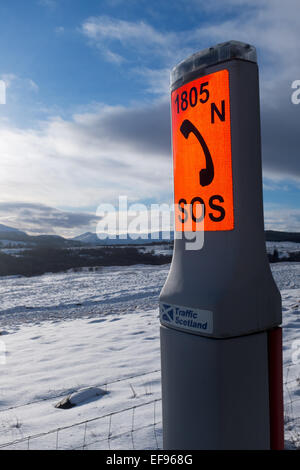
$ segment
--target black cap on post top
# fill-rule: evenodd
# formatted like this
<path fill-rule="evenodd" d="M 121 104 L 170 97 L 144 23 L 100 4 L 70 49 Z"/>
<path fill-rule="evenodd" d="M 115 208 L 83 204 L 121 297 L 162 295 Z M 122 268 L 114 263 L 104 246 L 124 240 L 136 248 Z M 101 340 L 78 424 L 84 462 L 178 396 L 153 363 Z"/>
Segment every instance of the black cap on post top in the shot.
<path fill-rule="evenodd" d="M 256 48 L 249 44 L 234 40 L 218 44 L 216 46 L 205 49 L 192 55 L 174 67 L 171 72 L 170 83 L 172 89 L 177 88 L 187 81 L 188 77 L 193 78 L 193 75 L 202 69 L 204 73 L 206 67 L 230 60 L 234 59 L 238 59 L 257 63 L 257 59 Z"/>

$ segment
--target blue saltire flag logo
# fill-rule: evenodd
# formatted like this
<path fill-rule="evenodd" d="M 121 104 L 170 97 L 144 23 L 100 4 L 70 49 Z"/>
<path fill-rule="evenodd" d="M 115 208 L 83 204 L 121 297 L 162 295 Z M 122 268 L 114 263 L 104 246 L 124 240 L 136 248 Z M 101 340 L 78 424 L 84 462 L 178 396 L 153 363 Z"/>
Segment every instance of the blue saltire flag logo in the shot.
<path fill-rule="evenodd" d="M 169 322 L 172 322 L 173 320 L 174 314 L 173 307 L 169 305 L 165 304 L 162 304 L 161 307 L 162 320 Z"/>

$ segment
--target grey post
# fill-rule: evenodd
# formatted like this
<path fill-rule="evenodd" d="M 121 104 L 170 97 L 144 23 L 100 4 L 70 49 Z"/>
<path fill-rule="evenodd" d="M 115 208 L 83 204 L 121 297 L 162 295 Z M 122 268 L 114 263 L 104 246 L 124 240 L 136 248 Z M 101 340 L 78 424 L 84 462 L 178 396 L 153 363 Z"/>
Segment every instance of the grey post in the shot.
<path fill-rule="evenodd" d="M 198 79 L 226 69 L 229 73 L 230 104 L 230 118 L 234 225 L 232 230 L 205 230 L 206 212 L 204 222 L 204 244 L 202 250 L 186 251 L 186 238 L 176 236 L 172 263 L 168 277 L 160 296 L 162 387 L 163 409 L 163 440 L 165 449 L 270 449 L 270 437 L 268 332 L 281 323 L 281 297 L 271 273 L 266 253 L 264 231 L 262 188 L 259 94 L 258 70 L 255 47 L 235 41 L 230 41 L 193 55 L 174 68 L 171 75 L 171 88 L 173 92 Z M 201 107 L 195 107 L 198 111 L 197 127 L 201 130 Z M 186 118 L 183 111 L 179 118 L 179 125 Z M 199 183 L 199 193 L 194 195 L 201 197 L 202 188 Z"/>

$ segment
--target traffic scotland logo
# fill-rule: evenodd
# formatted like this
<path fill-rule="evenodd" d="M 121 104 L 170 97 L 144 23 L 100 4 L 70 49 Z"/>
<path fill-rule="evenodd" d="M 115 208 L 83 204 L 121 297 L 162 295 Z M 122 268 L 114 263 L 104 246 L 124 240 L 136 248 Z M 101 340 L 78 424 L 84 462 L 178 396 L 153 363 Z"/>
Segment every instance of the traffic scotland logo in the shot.
<path fill-rule="evenodd" d="M 161 307 L 161 312 L 162 318 L 163 320 L 168 322 L 172 322 L 174 317 L 174 311 L 172 306 L 166 304 L 162 304 Z"/>
<path fill-rule="evenodd" d="M 180 306 L 167 304 L 162 302 L 160 305 L 160 315 L 161 321 L 170 324 L 167 326 L 174 327 L 180 329 L 187 329 L 196 332 L 203 331 L 207 334 L 211 334 L 213 331 L 213 312 L 207 310 Z"/>

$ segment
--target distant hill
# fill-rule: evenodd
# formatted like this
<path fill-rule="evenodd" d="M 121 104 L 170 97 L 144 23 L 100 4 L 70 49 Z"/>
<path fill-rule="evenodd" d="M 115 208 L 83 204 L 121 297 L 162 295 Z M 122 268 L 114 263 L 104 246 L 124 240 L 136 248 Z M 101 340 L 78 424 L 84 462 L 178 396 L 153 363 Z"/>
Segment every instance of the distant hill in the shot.
<path fill-rule="evenodd" d="M 91 246 L 122 245 L 140 245 L 154 243 L 172 242 L 174 238 L 172 232 L 169 238 L 162 237 L 166 234 L 162 232 L 155 232 L 147 234 L 142 238 L 133 238 L 134 234 L 130 234 L 127 238 L 121 238 L 121 236 L 99 239 L 96 233 L 88 232 L 82 234 L 71 239 L 67 239 L 61 236 L 55 235 L 29 235 L 25 232 L 12 227 L 0 224 L 0 248 L 13 246 L 24 247 L 44 247 L 63 248 L 81 246 L 87 245 Z M 300 232 L 286 232 L 267 230 L 265 236 L 266 241 L 271 241 L 275 242 L 286 241 L 300 243 Z"/>
<path fill-rule="evenodd" d="M 25 232 L 2 224 L 0 224 L 0 248 L 3 247 L 15 246 L 22 247 L 39 247 L 46 246 L 58 248 L 61 247 L 68 247 L 81 245 L 80 241 L 73 241 L 62 237 L 57 235 L 36 235 L 38 236 L 29 235 Z"/>
<path fill-rule="evenodd" d="M 273 241 L 277 242 L 284 241 L 300 243 L 300 232 L 285 232 L 268 230 L 266 232 L 265 230 L 265 235 L 266 241 Z"/>
<path fill-rule="evenodd" d="M 21 231 L 15 228 L 11 227 L 1 224 L 0 225 L 0 233 L 3 232 L 19 232 Z M 21 232 L 24 233 L 26 232 Z"/>
<path fill-rule="evenodd" d="M 28 236 L 26 233 L 15 228 L 0 224 L 0 240 L 4 240 L 21 241 L 26 240 Z"/>
<path fill-rule="evenodd" d="M 94 245 L 109 245 L 132 244 L 140 244 L 153 243 L 173 241 L 173 233 L 171 233 L 170 239 L 162 238 L 162 232 L 157 232 L 153 233 L 151 238 L 150 234 L 146 234 L 146 238 L 133 239 L 130 237 L 123 239 L 119 237 L 113 238 L 112 237 L 103 239 L 99 239 L 95 233 L 87 232 L 74 238 L 71 240 L 83 242 L 83 244 Z M 300 232 L 285 232 L 268 230 L 264 232 L 266 241 L 273 241 L 278 242 L 283 241 L 287 241 L 300 243 Z"/>
<path fill-rule="evenodd" d="M 110 245 L 133 244 L 142 244 L 164 242 L 168 242 L 173 240 L 173 233 L 171 234 L 171 238 L 163 238 L 163 232 L 154 232 L 151 234 L 144 234 L 143 238 L 137 238 L 137 234 L 128 234 L 126 239 L 119 236 L 115 236 L 110 235 L 106 238 L 107 234 L 103 234 L 103 239 L 99 238 L 96 233 L 87 232 L 83 234 L 73 238 L 72 241 L 79 241 L 82 243 L 92 245 Z"/>
<path fill-rule="evenodd" d="M 99 240 L 96 234 L 91 232 L 86 232 L 82 234 L 73 238 L 72 240 L 77 241 L 78 241 L 89 244 L 97 244 L 97 243 Z"/>

